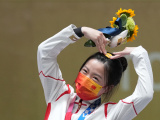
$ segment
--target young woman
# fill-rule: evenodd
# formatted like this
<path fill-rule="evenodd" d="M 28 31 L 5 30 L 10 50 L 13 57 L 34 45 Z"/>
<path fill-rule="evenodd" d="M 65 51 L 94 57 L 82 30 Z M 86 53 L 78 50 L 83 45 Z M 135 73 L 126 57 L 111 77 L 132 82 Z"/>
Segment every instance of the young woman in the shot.
<path fill-rule="evenodd" d="M 41 43 L 38 48 L 38 64 L 39 76 L 44 89 L 45 99 L 47 104 L 47 108 L 45 116 L 45 120 L 109 120 L 130 120 L 134 118 L 138 114 L 142 111 L 151 100 L 153 96 L 153 80 L 152 71 L 150 63 L 147 52 L 142 46 L 136 47 L 129 47 L 120 52 L 115 53 L 111 58 L 105 57 L 106 53 L 105 46 L 107 42 L 103 34 L 97 30 L 87 27 L 77 28 L 73 25 L 70 25 L 52 37 Z M 62 75 L 57 62 L 57 55 L 66 47 L 70 44 L 75 42 L 83 36 L 83 34 L 86 38 L 91 39 L 95 42 L 97 47 L 99 51 L 88 58 L 84 63 L 80 69 L 79 73 L 75 81 L 76 89 L 76 94 L 73 89 L 70 85 L 66 85 L 65 81 L 63 80 Z M 107 100 L 109 98 L 112 91 L 119 83 L 123 72 L 127 66 L 127 62 L 123 55 L 130 55 L 132 58 L 135 70 L 138 75 L 138 81 L 135 90 L 132 95 L 116 103 L 109 102 L 105 103 L 101 103 L 101 96 L 105 95 Z"/>

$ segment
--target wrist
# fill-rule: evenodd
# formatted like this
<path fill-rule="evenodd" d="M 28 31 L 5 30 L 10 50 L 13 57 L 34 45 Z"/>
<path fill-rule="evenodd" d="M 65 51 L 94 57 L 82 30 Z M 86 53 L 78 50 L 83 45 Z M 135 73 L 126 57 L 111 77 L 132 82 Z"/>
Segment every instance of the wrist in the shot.
<path fill-rule="evenodd" d="M 87 31 L 87 27 L 81 27 L 81 30 L 84 35 L 85 35 L 85 34 Z"/>
<path fill-rule="evenodd" d="M 83 34 L 81 29 L 83 28 L 81 27 L 74 29 L 75 34 L 79 37 L 81 37 L 85 35 Z"/>

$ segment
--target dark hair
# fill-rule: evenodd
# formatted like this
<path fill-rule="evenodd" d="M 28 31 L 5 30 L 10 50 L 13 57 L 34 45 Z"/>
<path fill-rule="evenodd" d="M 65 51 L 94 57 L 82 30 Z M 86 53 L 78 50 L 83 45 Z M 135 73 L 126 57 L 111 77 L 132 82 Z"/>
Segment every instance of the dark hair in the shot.
<path fill-rule="evenodd" d="M 113 92 L 113 85 L 115 90 L 115 86 L 117 86 L 120 82 L 122 75 L 122 74 L 126 69 L 128 64 L 126 59 L 127 58 L 123 57 L 116 59 L 110 59 L 103 54 L 103 53 L 98 52 L 94 54 L 87 58 L 86 60 L 82 65 L 80 69 L 81 70 L 88 61 L 92 59 L 95 59 L 103 63 L 104 65 L 104 77 L 106 81 L 106 85 L 104 85 L 108 88 L 108 92 L 103 95 L 104 99 L 103 101 L 108 101 L 110 98 Z M 113 55 L 115 54 L 109 53 Z"/>

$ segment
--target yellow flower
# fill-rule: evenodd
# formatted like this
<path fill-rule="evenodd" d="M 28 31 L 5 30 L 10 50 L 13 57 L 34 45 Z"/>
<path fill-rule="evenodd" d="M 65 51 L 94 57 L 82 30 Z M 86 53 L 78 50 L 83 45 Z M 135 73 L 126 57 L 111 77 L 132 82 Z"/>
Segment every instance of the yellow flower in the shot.
<path fill-rule="evenodd" d="M 135 40 L 135 36 L 137 36 L 138 30 L 138 28 L 139 30 L 138 25 L 136 25 L 132 35 L 130 35 L 132 36 L 127 39 L 127 42 Z"/>
<path fill-rule="evenodd" d="M 119 11 L 118 9 L 118 13 L 117 11 L 116 13 L 119 18 L 121 15 L 121 14 L 125 13 L 130 16 L 127 17 L 131 17 L 135 16 L 134 11 L 135 10 L 130 9 L 126 10 L 125 8 L 123 11 L 121 7 Z"/>
<path fill-rule="evenodd" d="M 114 24 L 117 18 L 115 17 L 113 17 L 113 21 L 110 21 L 112 29 L 113 28 L 114 28 L 113 24 Z"/>

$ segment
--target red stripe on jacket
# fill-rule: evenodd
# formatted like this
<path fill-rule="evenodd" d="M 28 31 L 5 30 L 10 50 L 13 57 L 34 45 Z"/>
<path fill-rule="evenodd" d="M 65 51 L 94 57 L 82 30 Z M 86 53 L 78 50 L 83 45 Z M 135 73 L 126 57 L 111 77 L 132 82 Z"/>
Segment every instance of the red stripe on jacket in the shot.
<path fill-rule="evenodd" d="M 105 109 L 104 108 L 105 115 L 106 120 L 107 118 L 107 112 L 108 104 L 118 104 L 116 103 L 107 103 L 104 105 Z"/>
<path fill-rule="evenodd" d="M 51 76 L 46 76 L 43 72 L 42 70 L 39 74 L 40 75 L 41 73 L 44 77 L 48 77 L 54 79 L 55 80 L 64 81 L 66 80 L 57 79 Z"/>
<path fill-rule="evenodd" d="M 68 90 L 62 93 L 56 100 L 56 101 L 61 97 L 66 94 L 70 94 L 71 92 L 70 87 L 69 89 L 69 84 L 67 84 Z"/>
<path fill-rule="evenodd" d="M 48 103 L 47 110 L 46 111 L 44 120 L 48 120 L 50 114 L 51 108 L 51 103 Z"/>
<path fill-rule="evenodd" d="M 126 102 L 122 100 L 121 99 L 122 102 L 128 104 L 132 104 L 134 110 L 136 114 L 137 115 L 138 115 L 134 105 L 134 102 Z"/>

